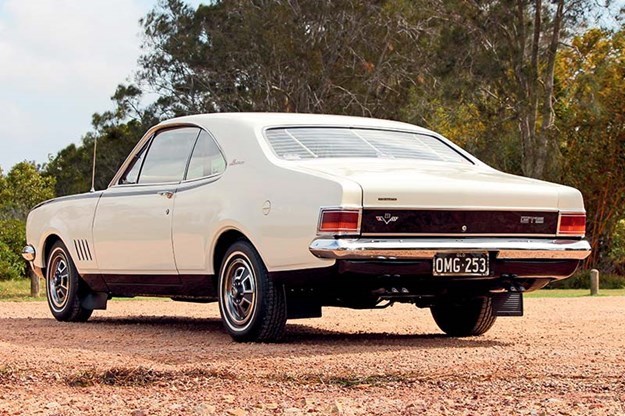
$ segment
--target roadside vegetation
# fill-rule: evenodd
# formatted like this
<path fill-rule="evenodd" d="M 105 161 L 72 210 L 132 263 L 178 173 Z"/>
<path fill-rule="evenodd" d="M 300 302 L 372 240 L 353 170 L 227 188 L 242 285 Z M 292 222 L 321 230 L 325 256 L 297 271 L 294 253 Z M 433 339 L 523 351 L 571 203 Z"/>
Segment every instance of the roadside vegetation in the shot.
<path fill-rule="evenodd" d="M 590 0 L 517 2 L 514 8 L 501 1 L 468 2 L 390 1 L 367 2 L 362 0 L 301 2 L 232 0 L 210 2 L 193 9 L 180 0 L 163 0 L 139 22 L 144 33 L 144 48 L 132 83 L 118 86 L 112 97 L 114 110 L 93 114 L 92 130 L 84 134 L 80 145 L 69 145 L 46 161 L 18 163 L 4 174 L 0 168 L 0 280 L 17 280 L 26 273 L 19 254 L 24 243 L 24 223 L 28 210 L 45 198 L 89 191 L 94 142 L 98 142 L 96 188 L 103 189 L 145 130 L 163 118 L 197 113 L 227 111 L 271 111 L 333 113 L 394 119 L 421 125 L 441 132 L 494 167 L 508 172 L 571 185 L 583 191 L 588 215 L 588 236 L 594 250 L 583 269 L 599 268 L 606 286 L 625 288 L 625 241 L 625 26 L 621 20 L 607 28 L 599 26 L 603 16 L 620 12 Z M 582 288 L 584 273 L 556 287 Z M 147 105 L 144 96 L 155 93 L 158 99 Z"/>
<path fill-rule="evenodd" d="M 31 297 L 30 288 L 30 279 L 20 278 L 22 279 L 8 280 L 0 281 L 0 301 L 26 301 L 45 300 L 45 291 L 43 291 L 40 297 Z"/>

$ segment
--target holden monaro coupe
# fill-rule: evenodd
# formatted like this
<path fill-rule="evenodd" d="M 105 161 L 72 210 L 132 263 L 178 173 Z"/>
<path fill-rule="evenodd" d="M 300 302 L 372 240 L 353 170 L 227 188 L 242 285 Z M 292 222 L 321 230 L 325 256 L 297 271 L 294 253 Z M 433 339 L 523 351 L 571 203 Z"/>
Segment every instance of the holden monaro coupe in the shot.
<path fill-rule="evenodd" d="M 111 297 L 162 296 L 189 302 L 218 302 L 225 329 L 236 341 L 273 341 L 283 336 L 287 319 L 321 317 L 322 307 L 382 308 L 397 302 L 409 302 L 421 308 L 430 308 L 437 325 L 450 336 L 483 335 L 499 316 L 520 316 L 523 312 L 522 294 L 571 275 L 590 251 L 585 234 L 585 214 L 581 192 L 568 187 L 506 174 L 491 168 L 438 134 L 409 124 L 375 119 L 325 115 L 241 113 L 189 116 L 165 121 L 150 129 L 139 142 L 105 190 L 50 200 L 37 206 L 28 216 L 27 241 L 23 254 L 35 272 L 46 279 L 47 302 L 55 318 L 62 321 L 86 321 L 95 309 L 104 309 Z"/>

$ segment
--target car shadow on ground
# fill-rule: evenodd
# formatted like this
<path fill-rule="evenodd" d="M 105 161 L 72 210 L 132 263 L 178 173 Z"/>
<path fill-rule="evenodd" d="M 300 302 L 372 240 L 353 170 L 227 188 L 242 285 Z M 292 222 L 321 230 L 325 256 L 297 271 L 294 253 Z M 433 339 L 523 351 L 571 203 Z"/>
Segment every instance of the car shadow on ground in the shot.
<path fill-rule="evenodd" d="M 287 325 L 285 338 L 275 345 L 287 344 L 324 345 L 340 344 L 341 346 L 352 345 L 390 346 L 388 345 L 418 347 L 446 347 L 467 348 L 501 346 L 507 345 L 507 343 L 485 337 L 455 338 L 449 337 L 441 333 L 429 333 L 401 334 L 389 332 L 364 331 L 354 332 L 348 332 L 315 327 L 310 325 L 289 322 Z M 226 332 L 220 319 L 212 318 L 167 317 L 153 316 L 130 316 L 123 318 L 101 318 L 91 321 L 95 324 L 115 327 L 124 325 L 157 327 L 174 331 L 182 331 L 194 333 L 208 334 L 226 343 L 231 343 L 231 339 Z"/>
<path fill-rule="evenodd" d="M 375 331 L 365 332 L 346 332 L 319 328 L 302 323 L 288 324 L 285 338 L 282 342 L 270 344 L 258 343 L 235 343 L 225 331 L 219 318 L 202 318 L 150 316 L 128 316 L 121 318 L 97 317 L 86 323 L 60 323 L 51 318 L 22 318 L 0 319 L 0 341 L 22 346 L 48 349 L 52 346 L 59 349 L 108 354 L 177 365 L 201 362 L 215 362 L 224 363 L 239 360 L 243 357 L 270 359 L 289 359 L 295 357 L 317 357 L 338 354 L 387 352 L 392 351 L 398 352 L 414 350 L 463 349 L 489 348 L 510 345 L 488 335 L 474 338 L 451 338 L 438 333 L 399 334 Z"/>

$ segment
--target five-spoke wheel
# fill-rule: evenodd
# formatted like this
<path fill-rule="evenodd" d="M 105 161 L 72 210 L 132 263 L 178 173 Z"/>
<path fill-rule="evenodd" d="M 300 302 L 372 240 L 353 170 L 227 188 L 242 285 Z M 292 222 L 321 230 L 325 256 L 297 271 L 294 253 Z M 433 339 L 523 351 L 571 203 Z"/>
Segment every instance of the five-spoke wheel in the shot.
<path fill-rule="evenodd" d="M 46 292 L 49 307 L 54 317 L 60 321 L 70 321 L 83 322 L 89 319 L 92 313 L 91 309 L 84 308 L 81 304 L 81 299 L 89 292 L 88 288 L 80 278 L 67 249 L 61 241 L 55 243 L 48 254 L 48 258 L 46 270 Z"/>
<path fill-rule="evenodd" d="M 51 274 L 47 282 L 47 291 L 52 306 L 58 311 L 62 310 L 68 300 L 69 296 L 70 284 L 69 269 L 66 258 L 63 253 L 58 253 L 54 258 L 49 269 Z"/>
<path fill-rule="evenodd" d="M 227 330 L 235 341 L 275 341 L 281 338 L 284 332 L 286 320 L 286 309 L 285 296 L 282 288 L 274 285 L 259 255 L 250 243 L 244 240 L 239 240 L 228 249 L 221 264 L 219 275 L 219 303 L 221 316 Z"/>
<path fill-rule="evenodd" d="M 256 306 L 256 278 L 253 270 L 248 260 L 240 255 L 233 254 L 234 258 L 231 256 L 228 260 L 228 265 L 224 275 L 224 285 L 225 305 L 227 312 L 231 319 L 237 326 L 242 327 L 249 323 Z"/>

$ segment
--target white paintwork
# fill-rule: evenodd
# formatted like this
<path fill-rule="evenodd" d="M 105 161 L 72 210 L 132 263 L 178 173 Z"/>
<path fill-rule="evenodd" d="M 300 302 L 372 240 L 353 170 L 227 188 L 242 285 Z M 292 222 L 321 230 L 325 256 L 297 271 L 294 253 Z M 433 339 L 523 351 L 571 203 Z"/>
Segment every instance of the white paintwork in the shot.
<path fill-rule="evenodd" d="M 52 235 L 59 236 L 67 246 L 78 269 L 84 272 L 93 273 L 99 271 L 95 259 L 94 246 L 92 231 L 92 225 L 95 211 L 98 200 L 98 195 L 84 194 L 87 198 L 76 199 L 72 197 L 59 199 L 53 203 L 43 205 L 31 212 L 28 217 L 27 226 L 27 242 L 34 246 L 37 254 L 34 261 L 35 265 L 41 268 L 45 267 L 45 258 L 41 255 L 44 251 L 44 245 L 47 238 Z M 81 261 L 73 243 L 73 239 L 83 239 L 88 241 L 93 257 L 93 261 Z"/>
<path fill-rule="evenodd" d="M 175 192 L 177 185 L 144 185 L 142 186 L 121 186 L 109 188 L 103 192 L 98 205 L 93 226 L 93 236 L 96 249 L 98 267 L 101 273 L 116 274 L 132 274 L 139 270 L 147 274 L 176 274 L 176 268 L 172 246 L 172 236 L 173 200 L 157 193 L 168 191 Z M 142 192 L 138 195 L 133 193 Z"/>
<path fill-rule="evenodd" d="M 583 205 L 581 193 L 575 189 L 542 181 L 506 174 L 485 166 L 454 163 L 412 160 L 395 160 L 391 162 L 381 159 L 366 160 L 355 159 L 346 164 L 344 160 L 321 159 L 292 162 L 311 172 L 322 172 L 354 180 L 363 187 L 363 207 L 408 207 L 454 209 L 479 209 L 483 208 L 509 210 L 517 209 L 532 210 L 551 210 L 578 211 Z M 378 200 L 378 198 L 396 198 L 396 201 Z"/>
<path fill-rule="evenodd" d="M 501 173 L 489 167 L 450 143 L 455 148 L 473 162 L 475 166 L 441 162 L 370 159 L 349 159 L 288 161 L 277 158 L 262 135 L 265 128 L 280 126 L 322 126 L 377 127 L 438 135 L 425 129 L 399 122 L 354 117 L 296 114 L 237 113 L 188 116 L 163 122 L 146 133 L 106 190 L 82 199 L 62 199 L 45 204 L 31 212 L 28 219 L 27 239 L 37 250 L 36 266 L 44 267 L 43 249 L 46 238 L 52 234 L 57 235 L 71 248 L 72 239 L 86 239 L 91 244 L 94 260 L 85 262 L 74 259 L 80 273 L 158 274 L 163 273 L 214 274 L 213 254 L 218 237 L 227 230 L 239 230 L 254 244 L 270 271 L 305 269 L 332 265 L 335 260 L 315 258 L 307 248 L 315 238 L 320 207 L 373 207 L 533 209 L 584 212 L 581 193 L 571 188 Z M 212 134 L 217 140 L 228 163 L 225 172 L 214 177 L 171 185 L 116 185 L 132 156 L 158 129 L 183 125 L 199 126 Z M 164 190 L 177 191 L 170 200 L 156 193 Z M 377 201 L 381 197 L 396 197 L 398 202 Z M 145 190 L 145 195 L 122 195 Z M 269 213 L 263 210 L 268 200 L 271 206 Z"/>

